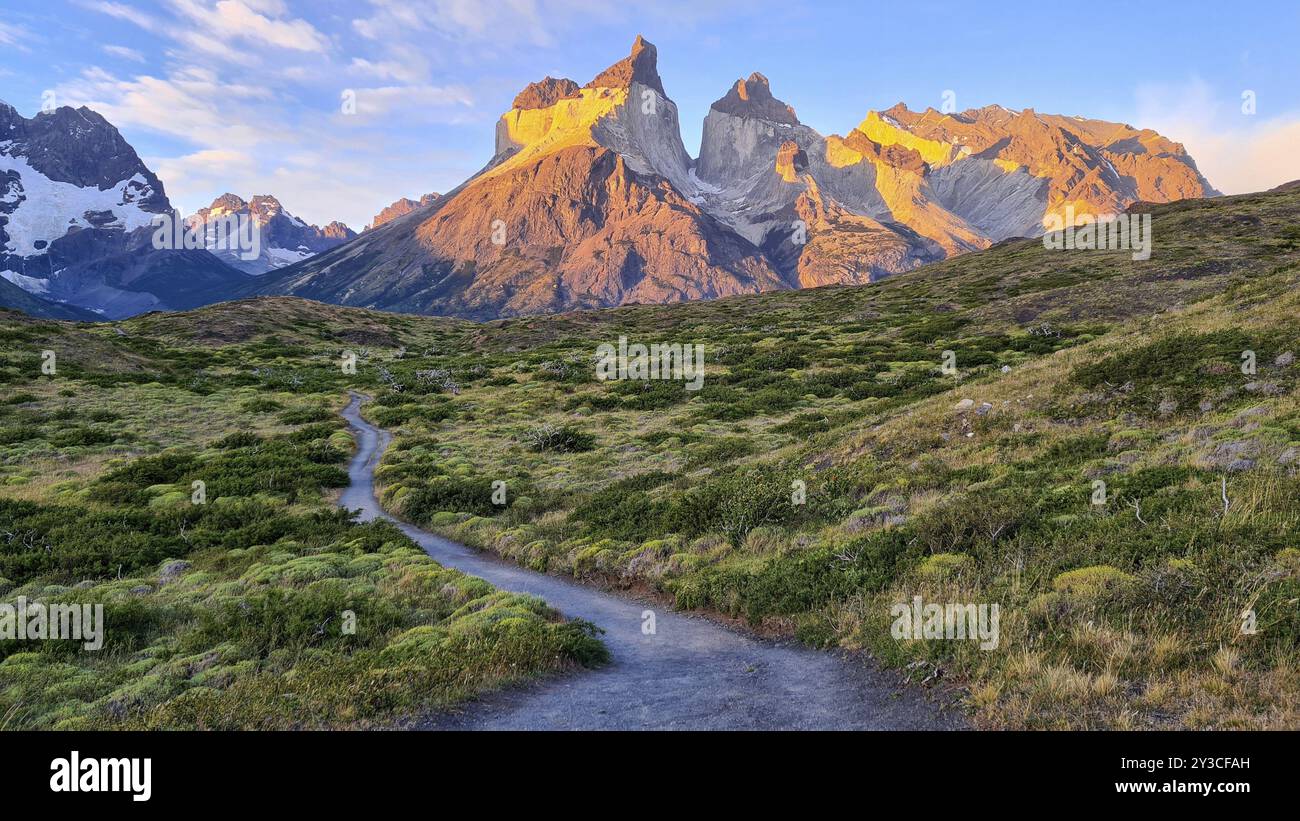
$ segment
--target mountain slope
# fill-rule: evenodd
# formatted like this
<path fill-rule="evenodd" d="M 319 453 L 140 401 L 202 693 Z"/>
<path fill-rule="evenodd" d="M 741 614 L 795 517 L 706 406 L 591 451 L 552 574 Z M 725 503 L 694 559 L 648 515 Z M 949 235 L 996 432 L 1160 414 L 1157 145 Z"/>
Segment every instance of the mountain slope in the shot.
<path fill-rule="evenodd" d="M 371 224 L 367 226 L 365 230 L 370 230 L 398 218 L 405 216 L 418 209 L 432 204 L 441 198 L 441 194 L 434 192 L 422 196 L 418 201 L 403 197 L 381 210 L 372 220 Z"/>
<path fill-rule="evenodd" d="M 90 109 L 64 107 L 26 119 L 10 106 L 0 103 L 0 277 L 45 301 L 63 302 L 113 319 L 150 310 L 183 307 L 229 296 L 246 277 L 204 251 L 157 251 L 152 244 L 152 220 L 172 213 L 162 184 L 111 124 Z"/>
<path fill-rule="evenodd" d="M 26 315 L 39 318 L 78 321 L 94 321 L 102 318 L 98 314 L 72 306 L 43 299 L 13 284 L 6 279 L 0 279 L 0 307 L 21 312 Z"/>
<path fill-rule="evenodd" d="M 458 390 L 411 395 L 428 360 L 396 366 L 375 415 L 398 434 L 380 471 L 389 509 L 438 533 L 524 564 L 598 584 L 648 589 L 684 608 L 715 611 L 814 643 L 859 649 L 930 682 L 948 682 L 982 728 L 1299 728 L 1300 558 L 1294 546 L 1300 490 L 1300 235 L 1300 190 L 1151 206 L 1157 248 L 1147 262 L 1119 253 L 1052 251 L 1036 240 L 1010 241 L 863 287 L 828 287 L 680 305 L 640 306 L 469 326 L 440 346 L 436 361 Z M 620 335 L 641 344 L 706 341 L 704 387 L 691 393 L 681 383 L 596 380 L 591 351 Z M 893 634 L 896 604 L 970 603 L 1001 608 L 996 646 Z M 502 476 L 523 502 L 494 516 L 451 500 L 429 474 L 429 442 L 467 488 Z M 588 445 L 578 453 L 525 447 L 532 432 L 551 430 Z M 807 488 L 803 505 L 791 503 L 794 481 Z M 944 373 L 945 351 L 955 354 L 957 374 Z M 1254 353 L 1255 372 L 1242 372 L 1244 351 Z"/>

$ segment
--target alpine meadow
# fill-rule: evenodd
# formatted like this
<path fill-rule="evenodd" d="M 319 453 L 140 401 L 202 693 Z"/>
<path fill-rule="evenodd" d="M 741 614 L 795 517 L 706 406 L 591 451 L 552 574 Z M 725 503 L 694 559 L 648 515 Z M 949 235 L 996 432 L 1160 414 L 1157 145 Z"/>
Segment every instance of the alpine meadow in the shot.
<path fill-rule="evenodd" d="M 537 798 L 573 784 L 592 757 L 641 791 L 669 768 L 702 773 L 721 764 L 776 767 L 791 790 L 829 774 L 821 733 L 872 731 L 851 766 L 927 798 L 1003 792 L 1090 804 L 1124 792 L 1281 797 L 1300 720 L 1300 97 L 1300 11 L 1269 0 L 1210 10 L 1157 3 L 1134 8 L 1116 32 L 1055 24 L 1033 3 L 864 5 L 837 0 L 668 2 L 379 0 L 20 0 L 0 14 L 0 360 L 0 728 L 13 734 L 5 772 L 44 799 L 229 806 L 269 793 L 299 812 L 378 788 L 406 799 L 427 783 Z"/>

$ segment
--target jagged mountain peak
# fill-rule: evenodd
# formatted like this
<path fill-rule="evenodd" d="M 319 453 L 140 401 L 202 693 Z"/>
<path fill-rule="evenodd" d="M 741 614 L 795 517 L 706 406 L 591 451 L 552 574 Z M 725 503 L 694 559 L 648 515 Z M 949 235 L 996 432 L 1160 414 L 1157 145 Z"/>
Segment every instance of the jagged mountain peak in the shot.
<path fill-rule="evenodd" d="M 372 220 L 366 230 L 372 230 L 382 225 L 411 213 L 420 208 L 426 207 L 436 202 L 442 198 L 441 193 L 432 192 L 422 196 L 418 201 L 404 197 L 397 200 L 380 211 Z"/>
<path fill-rule="evenodd" d="M 240 211 L 248 207 L 248 203 L 243 199 L 237 195 L 227 192 L 214 199 L 210 206 L 204 210 L 214 213 L 223 213 Z"/>
<path fill-rule="evenodd" d="M 548 76 L 541 81 L 531 83 L 513 100 L 513 108 L 519 110 L 543 109 L 551 107 L 563 99 L 572 99 L 580 97 L 580 87 L 575 81 L 565 78 L 556 79 Z"/>
<path fill-rule="evenodd" d="M 21 157 L 35 171 L 52 181 L 106 192 L 124 182 L 130 182 L 130 201 L 150 213 L 162 213 L 170 208 L 162 184 L 152 173 L 118 131 L 107 119 L 87 107 L 73 108 L 64 106 L 49 112 L 41 112 L 29 119 L 11 107 L 5 107 L 0 122 L 0 140 L 6 144 L 0 153 L 16 158 Z M 127 203 L 125 196 L 119 203 Z"/>
<path fill-rule="evenodd" d="M 657 67 L 657 48 L 638 33 L 628 57 L 612 65 L 586 85 L 587 88 L 629 88 L 635 82 L 657 91 L 662 97 L 667 97 Z"/>
<path fill-rule="evenodd" d="M 321 229 L 322 235 L 332 239 L 337 239 L 345 241 L 352 238 L 356 235 L 345 223 L 336 220 L 329 223 Z"/>
<path fill-rule="evenodd" d="M 871 113 L 847 137 L 825 136 L 799 122 L 793 107 L 773 96 L 770 80 L 758 71 L 738 81 L 707 111 L 698 161 L 683 148 L 677 107 L 663 90 L 654 46 L 639 36 L 628 55 L 581 88 L 571 80 L 548 77 L 525 88 L 497 124 L 497 151 L 484 170 L 416 214 L 410 200 L 392 206 L 406 215 L 366 238 L 291 268 L 258 287 L 259 292 L 296 294 L 350 305 L 489 318 L 642 302 L 666 302 L 777 288 L 867 282 L 1010 237 L 1040 234 L 1045 216 L 1062 204 L 1119 208 L 1145 190 L 1154 202 L 1206 194 L 1208 186 L 1172 142 L 1125 126 L 988 106 L 963 112 L 912 111 L 903 103 Z"/>
<path fill-rule="evenodd" d="M 564 80 L 543 81 L 526 89 L 522 103 L 531 104 L 555 100 L 546 108 L 514 107 L 497 122 L 496 153 L 478 179 L 504 174 L 549 155 L 579 147 L 591 147 L 609 150 L 622 157 L 634 173 L 661 176 L 689 197 L 695 190 L 689 175 L 691 160 L 682 143 L 676 105 L 667 97 L 657 71 L 656 47 L 639 36 L 628 57 L 608 68 L 575 94 Z"/>
<path fill-rule="evenodd" d="M 1025 174 L 1046 182 L 1044 211 L 1051 215 L 1069 207 L 1079 214 L 1101 215 L 1119 213 L 1133 201 L 1166 201 L 1219 194 L 1198 171 L 1183 146 L 1150 130 L 1079 116 L 1041 113 L 1030 107 L 1017 112 L 994 104 L 947 115 L 932 110 L 913 112 L 901 103 L 879 114 L 871 113 L 859 129 L 881 145 L 900 144 L 918 151 L 930 166 L 955 179 L 989 162 L 1006 175 Z M 966 159 L 975 161 L 975 166 L 963 165 Z"/>
<path fill-rule="evenodd" d="M 49 110 L 43 109 L 39 111 L 34 115 L 33 119 L 47 119 L 64 120 L 77 119 L 91 121 L 98 125 L 108 125 L 108 121 L 103 116 L 86 106 L 82 105 L 78 107 L 66 106 L 59 106 Z"/>
<path fill-rule="evenodd" d="M 712 109 L 735 116 L 756 118 L 787 125 L 797 125 L 799 121 L 793 107 L 775 98 L 772 94 L 768 78 L 755 71 L 749 78 L 737 80 L 727 94 L 712 105 Z"/>
<path fill-rule="evenodd" d="M 279 213 L 284 212 L 284 207 L 275 195 L 265 194 L 263 195 L 254 195 L 249 203 L 249 207 L 256 212 L 260 212 L 268 214 Z"/>
<path fill-rule="evenodd" d="M 303 260 L 355 238 L 357 234 L 342 222 L 332 221 L 322 229 L 291 214 L 273 194 L 257 194 L 246 200 L 232 193 L 225 193 L 215 199 L 210 207 L 201 209 L 186 221 L 192 228 L 205 219 L 238 215 L 249 218 L 258 229 L 258 255 L 254 258 L 244 258 L 249 249 L 235 249 L 220 247 L 214 241 L 208 243 L 208 250 L 231 266 L 247 274 L 259 275 Z"/>

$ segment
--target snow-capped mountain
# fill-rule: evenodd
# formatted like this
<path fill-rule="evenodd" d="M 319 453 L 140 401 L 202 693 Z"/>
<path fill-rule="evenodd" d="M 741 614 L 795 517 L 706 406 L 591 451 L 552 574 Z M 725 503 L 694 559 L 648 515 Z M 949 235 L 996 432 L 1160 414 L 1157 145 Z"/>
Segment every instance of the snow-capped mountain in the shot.
<path fill-rule="evenodd" d="M 183 309 L 222 299 L 246 278 L 205 251 L 157 250 L 151 242 L 153 220 L 171 209 L 162 184 L 109 122 L 89 109 L 64 107 L 26 119 L 8 104 L 0 103 L 0 276 L 41 303 L 64 304 L 111 319 L 157 309 Z M 9 306 L 17 300 L 0 299 L 0 305 Z"/>
<path fill-rule="evenodd" d="M 187 227 L 198 230 L 204 235 L 206 248 L 229 265 L 250 275 L 259 275 L 297 263 L 342 244 L 355 237 L 356 233 L 342 222 L 334 221 L 322 228 L 309 224 L 288 212 L 274 195 L 257 195 L 246 201 L 234 194 L 226 193 L 216 199 L 209 207 L 201 209 L 186 220 Z M 219 233 L 210 227 L 229 217 L 250 221 L 257 234 L 255 247 L 243 248 L 234 243 L 219 241 Z"/>

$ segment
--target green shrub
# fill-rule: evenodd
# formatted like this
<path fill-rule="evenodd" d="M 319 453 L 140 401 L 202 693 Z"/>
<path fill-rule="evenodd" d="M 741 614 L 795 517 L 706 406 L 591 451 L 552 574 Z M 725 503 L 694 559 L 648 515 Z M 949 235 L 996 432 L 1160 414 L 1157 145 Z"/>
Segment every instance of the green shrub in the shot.
<path fill-rule="evenodd" d="M 404 516 L 416 522 L 428 523 L 435 514 L 442 512 L 467 513 L 482 516 L 492 516 L 509 508 L 515 500 L 515 494 L 506 494 L 506 505 L 498 506 L 493 504 L 493 480 L 486 478 L 463 478 L 448 476 L 437 476 L 424 485 L 411 488 L 401 501 Z"/>
<path fill-rule="evenodd" d="M 1053 590 L 1081 598 L 1095 598 L 1105 594 L 1119 592 L 1131 586 L 1135 580 L 1133 576 L 1114 567 L 1102 565 L 1076 569 L 1060 574 L 1053 581 Z"/>
<path fill-rule="evenodd" d="M 533 452 L 576 453 L 591 451 L 595 446 L 595 437 L 569 426 L 558 427 L 548 424 L 527 431 L 524 436 L 525 441 Z"/>

